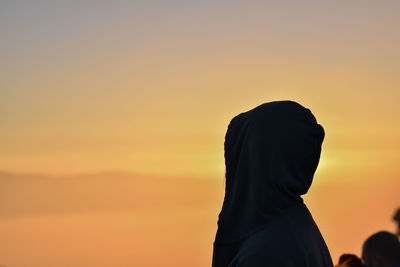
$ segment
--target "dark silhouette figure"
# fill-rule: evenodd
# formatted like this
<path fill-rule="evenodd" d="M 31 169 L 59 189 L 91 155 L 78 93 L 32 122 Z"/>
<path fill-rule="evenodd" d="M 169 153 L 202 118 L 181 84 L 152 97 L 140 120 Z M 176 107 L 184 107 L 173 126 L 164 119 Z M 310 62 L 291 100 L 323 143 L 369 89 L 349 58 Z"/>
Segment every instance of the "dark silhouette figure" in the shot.
<path fill-rule="evenodd" d="M 324 138 L 324 131 L 310 111 L 299 104 L 291 101 L 277 101 L 263 104 L 249 111 L 239 114 L 232 119 L 228 127 L 224 142 L 226 173 L 225 198 L 219 217 L 213 253 L 213 267 L 257 267 L 261 266 L 298 267 L 333 267 L 331 256 L 316 224 L 300 196 L 306 193 L 311 185 L 320 157 L 321 145 Z"/>
<path fill-rule="evenodd" d="M 362 267 L 364 266 L 360 258 L 353 254 L 342 254 L 339 259 L 339 261 L 338 265 L 335 266 L 337 267 Z"/>
<path fill-rule="evenodd" d="M 362 258 L 366 267 L 400 267 L 400 244 L 398 238 L 394 235 L 390 233 L 385 231 L 381 231 L 370 236 L 364 243 L 362 250 Z"/>
<path fill-rule="evenodd" d="M 399 237 L 400 235 L 400 207 L 395 213 L 393 217 L 393 219 L 397 224 L 397 233 L 396 233 Z"/>

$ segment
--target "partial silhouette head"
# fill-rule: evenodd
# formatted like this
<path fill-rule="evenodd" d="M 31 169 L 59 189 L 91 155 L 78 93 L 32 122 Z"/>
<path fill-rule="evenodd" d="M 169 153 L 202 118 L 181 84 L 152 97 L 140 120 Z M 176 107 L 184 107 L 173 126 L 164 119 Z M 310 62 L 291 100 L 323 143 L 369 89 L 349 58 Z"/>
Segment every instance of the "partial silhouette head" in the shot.
<path fill-rule="evenodd" d="M 360 258 L 353 254 L 342 254 L 339 259 L 339 261 L 338 265 L 335 266 L 337 267 L 363 267 L 363 264 Z"/>
<path fill-rule="evenodd" d="M 364 261 L 366 267 L 390 267 L 394 265 L 399 264 L 400 266 L 400 244 L 398 238 L 394 235 L 390 233 L 385 231 L 381 231 L 370 236 L 364 243 L 362 250 L 362 258 Z"/>
<path fill-rule="evenodd" d="M 249 234 L 284 210 L 303 202 L 301 195 L 305 194 L 310 187 L 319 161 L 324 134 L 324 130 L 317 122 L 310 110 L 293 101 L 277 101 L 263 104 L 236 116 L 231 120 L 226 133 L 224 146 L 225 150 L 226 180 L 226 187 L 224 203 L 218 221 L 219 229 L 216 240 L 222 243 L 239 239 Z"/>
<path fill-rule="evenodd" d="M 397 235 L 400 236 L 400 209 L 399 207 L 393 216 L 393 220 L 397 223 L 398 230 L 397 228 Z"/>

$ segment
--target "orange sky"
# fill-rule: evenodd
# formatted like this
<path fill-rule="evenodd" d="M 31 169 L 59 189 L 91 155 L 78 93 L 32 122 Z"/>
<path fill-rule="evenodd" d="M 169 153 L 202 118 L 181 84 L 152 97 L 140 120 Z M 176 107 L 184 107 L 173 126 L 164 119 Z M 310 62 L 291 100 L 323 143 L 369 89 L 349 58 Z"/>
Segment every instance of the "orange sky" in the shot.
<path fill-rule="evenodd" d="M 360 196 L 382 183 L 398 190 L 400 135 L 400 77 L 397 72 L 400 68 L 399 1 L 363 2 L 336 1 L 332 3 L 319 1 L 263 3 L 258 1 L 242 3 L 228 3 L 208 1 L 137 1 L 100 2 L 93 3 L 41 1 L 37 3 L 2 1 L 0 5 L 0 32 L 4 41 L 0 43 L 0 171 L 19 174 L 36 173 L 59 175 L 121 171 L 172 177 L 191 177 L 223 179 L 223 139 L 229 120 L 235 115 L 262 103 L 274 100 L 292 99 L 311 109 L 326 132 L 320 167 L 317 173 L 315 196 L 310 195 L 311 207 L 322 201 L 321 188 L 348 188 L 355 184 L 364 186 Z M 317 213 L 322 224 L 332 237 L 340 209 L 331 214 Z M 391 212 L 400 204 L 400 198 L 393 197 L 382 201 Z M 335 195 L 331 194 L 325 205 L 334 207 Z M 377 222 L 377 227 L 390 227 L 390 218 L 385 218 L 387 224 Z M 357 208 L 350 198 L 348 210 Z M 378 194 L 370 199 L 379 202 L 382 196 Z M 357 224 L 352 228 L 339 230 L 350 234 Z M 341 252 L 338 243 L 335 248 L 335 256 Z M 360 242 L 363 231 L 352 243 Z M 357 214 L 350 213 L 351 220 L 357 220 Z M 328 223 L 324 216 L 334 220 Z M 369 204 L 359 203 L 363 208 Z"/>

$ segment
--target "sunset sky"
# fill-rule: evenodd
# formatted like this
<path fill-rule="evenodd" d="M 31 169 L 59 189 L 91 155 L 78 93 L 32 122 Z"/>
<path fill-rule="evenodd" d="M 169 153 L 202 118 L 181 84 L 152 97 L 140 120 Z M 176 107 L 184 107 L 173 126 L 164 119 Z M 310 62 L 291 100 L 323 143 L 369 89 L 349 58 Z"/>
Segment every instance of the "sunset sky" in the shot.
<path fill-rule="evenodd" d="M 400 204 L 400 153 L 400 1 L 176 1 L 41 1 L 0 1 L 0 171 L 5 174 L 22 175 L 78 176 L 84 174 L 116 172 L 184 179 L 208 179 L 222 185 L 224 173 L 223 142 L 227 125 L 233 116 L 268 101 L 290 99 L 310 108 L 326 132 L 320 166 L 315 177 L 315 187 L 308 196 L 309 205 L 333 252 L 334 260 L 346 249 L 359 254 L 362 241 L 375 230 L 395 230 L 389 217 Z M 17 249 L 9 255 L 10 264 L 3 262 L 7 266 L 53 266 L 57 259 L 36 259 L 35 265 L 10 258 Z M 207 237 L 214 235 L 218 204 L 202 207 L 211 222 Z M 369 209 L 374 220 L 359 232 L 355 230 L 363 224 L 360 213 Z M 36 220 L 33 213 L 19 222 L 3 222 L 0 209 L 0 222 L 13 229 L 27 220 Z M 8 243 L 18 243 L 16 237 L 9 234 Z M 88 261 L 79 261 L 73 266 L 89 266 Z M 4 198 L 2 208 L 8 206 Z"/>

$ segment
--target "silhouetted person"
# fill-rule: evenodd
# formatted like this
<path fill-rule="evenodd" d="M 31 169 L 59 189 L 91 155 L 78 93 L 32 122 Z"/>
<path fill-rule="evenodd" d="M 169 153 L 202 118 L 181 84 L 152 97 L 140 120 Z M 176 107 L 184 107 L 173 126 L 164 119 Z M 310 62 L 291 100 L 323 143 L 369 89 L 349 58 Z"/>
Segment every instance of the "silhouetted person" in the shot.
<path fill-rule="evenodd" d="M 339 261 L 338 265 L 335 266 L 337 267 L 363 267 L 363 264 L 360 258 L 353 254 L 342 254 L 339 259 Z"/>
<path fill-rule="evenodd" d="M 393 219 L 397 224 L 397 233 L 396 233 L 399 237 L 400 235 L 400 207 L 395 213 L 393 217 Z"/>
<path fill-rule="evenodd" d="M 388 232 L 382 231 L 371 235 L 364 243 L 362 250 L 362 258 L 366 267 L 400 267 L 400 245 L 399 241 L 396 236 Z"/>
<path fill-rule="evenodd" d="M 226 172 L 225 197 L 218 221 L 218 228 L 214 242 L 213 267 L 257 267 L 261 266 L 298 267 L 334 267 L 326 245 L 316 225 L 301 196 L 306 193 L 311 185 L 320 157 L 321 145 L 324 138 L 324 131 L 310 111 L 292 100 L 266 103 L 234 117 L 228 127 L 224 142 Z"/>

